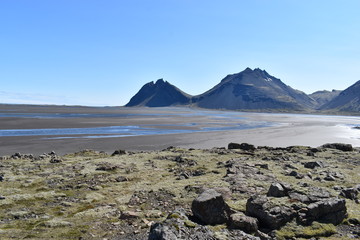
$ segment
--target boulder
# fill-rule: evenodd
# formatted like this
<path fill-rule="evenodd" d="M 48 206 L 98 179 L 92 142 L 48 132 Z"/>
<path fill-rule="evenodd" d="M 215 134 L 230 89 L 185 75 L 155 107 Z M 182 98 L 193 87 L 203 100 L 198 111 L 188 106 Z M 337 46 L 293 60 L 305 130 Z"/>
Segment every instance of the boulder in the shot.
<path fill-rule="evenodd" d="M 250 216 L 255 217 L 259 220 L 259 226 L 263 228 L 271 230 L 278 229 L 282 226 L 289 222 L 294 218 L 296 214 L 294 210 L 289 207 L 285 206 L 277 205 L 269 201 L 269 199 L 265 196 L 261 195 L 259 196 L 253 196 L 248 199 L 246 206 L 246 215 Z"/>
<path fill-rule="evenodd" d="M 189 220 L 185 213 L 185 209 L 178 209 L 173 212 L 169 214 L 167 218 L 164 221 L 156 223 L 151 226 L 150 231 L 148 236 L 148 240 L 175 240 L 179 239 L 213 240 L 217 239 L 213 235 L 212 231 L 208 227 L 199 225 Z"/>
<path fill-rule="evenodd" d="M 312 221 L 316 221 L 320 222 L 329 223 L 336 225 L 342 222 L 347 216 L 346 202 L 344 199 L 334 198 L 330 198 L 324 200 L 309 204 L 305 212 L 306 223 L 311 223 Z"/>
<path fill-rule="evenodd" d="M 253 151 L 257 148 L 254 145 L 246 143 L 240 143 L 242 144 L 236 143 L 229 143 L 228 145 L 228 149 L 239 149 L 247 151 Z"/>
<path fill-rule="evenodd" d="M 176 236 L 175 232 L 168 226 L 162 223 L 156 223 L 151 226 L 149 235 L 148 240 L 177 240 L 178 238 Z"/>
<path fill-rule="evenodd" d="M 229 227 L 229 228 L 234 229 L 239 229 L 247 233 L 254 233 L 258 231 L 258 220 L 255 218 L 247 216 L 242 213 L 235 213 L 230 216 Z"/>
<path fill-rule="evenodd" d="M 353 151 L 353 148 L 351 144 L 335 143 L 329 143 L 325 144 L 320 147 L 325 148 L 335 149 L 343 151 Z"/>
<path fill-rule="evenodd" d="M 347 189 L 343 189 L 340 194 L 340 195 L 344 197 L 352 200 L 356 200 L 357 199 L 358 191 L 356 188 L 345 188 Z"/>
<path fill-rule="evenodd" d="M 287 195 L 287 191 L 284 188 L 280 183 L 272 183 L 267 193 L 267 196 L 272 197 L 283 197 Z"/>
<path fill-rule="evenodd" d="M 222 195 L 213 189 L 209 189 L 201 193 L 197 198 L 193 200 L 191 208 L 194 216 L 199 219 L 202 223 L 213 225 L 218 224 L 222 224 L 228 222 L 230 214 L 230 208 L 225 202 Z"/>
<path fill-rule="evenodd" d="M 308 168 L 313 169 L 317 167 L 321 168 L 325 167 L 324 166 L 323 162 L 319 161 L 313 161 L 309 162 L 306 162 L 304 165 L 305 168 Z"/>

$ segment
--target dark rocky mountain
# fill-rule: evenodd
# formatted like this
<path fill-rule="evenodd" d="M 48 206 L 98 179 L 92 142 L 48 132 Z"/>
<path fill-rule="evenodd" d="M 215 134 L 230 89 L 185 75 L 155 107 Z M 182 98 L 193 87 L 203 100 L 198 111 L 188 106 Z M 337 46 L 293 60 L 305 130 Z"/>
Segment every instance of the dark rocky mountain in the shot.
<path fill-rule="evenodd" d="M 360 81 L 359 81 L 354 84 L 340 93 L 339 95 L 329 102 L 321 107 L 320 109 L 323 110 L 344 111 L 347 112 L 359 112 L 360 110 Z"/>
<path fill-rule="evenodd" d="M 190 103 L 191 96 L 181 91 L 181 90 L 167 82 L 162 79 L 160 79 L 155 82 L 157 83 L 151 82 L 145 84 L 135 96 L 131 98 L 131 100 L 124 106 L 130 107 L 137 106 L 158 107 L 162 107 L 176 105 L 185 105 Z"/>
<path fill-rule="evenodd" d="M 311 94 L 309 94 L 309 97 L 313 98 L 316 102 L 317 103 L 317 107 L 320 107 L 329 102 L 339 95 L 341 92 L 341 90 L 334 90 L 330 91 L 325 90 L 321 91 L 317 91 Z"/>
<path fill-rule="evenodd" d="M 220 83 L 210 90 L 200 95 L 193 97 L 192 100 L 193 104 L 200 107 L 214 109 L 251 110 L 304 110 L 313 108 L 317 105 L 315 101 L 303 92 L 296 90 L 284 84 L 281 80 L 270 75 L 264 70 L 248 68 L 239 73 L 226 76 Z"/>

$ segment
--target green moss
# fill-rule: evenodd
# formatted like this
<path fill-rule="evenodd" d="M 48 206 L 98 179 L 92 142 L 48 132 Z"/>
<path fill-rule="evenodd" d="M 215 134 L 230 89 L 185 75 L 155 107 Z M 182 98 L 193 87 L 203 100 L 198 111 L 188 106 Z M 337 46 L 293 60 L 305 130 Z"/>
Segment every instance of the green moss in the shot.
<path fill-rule="evenodd" d="M 276 235 L 277 239 L 282 240 L 288 239 L 291 238 L 303 238 L 322 237 L 327 237 L 332 235 L 336 233 L 336 227 L 332 224 L 326 224 L 315 222 L 310 226 L 306 226 L 306 227 L 295 224 L 297 223 L 291 222 L 293 223 L 289 223 L 281 229 L 277 231 L 276 230 Z"/>
<path fill-rule="evenodd" d="M 82 206 L 81 206 L 72 213 L 72 215 L 74 215 L 81 212 L 91 209 L 95 208 L 96 207 L 92 204 L 86 204 Z"/>
<path fill-rule="evenodd" d="M 169 215 L 168 218 L 169 219 L 179 219 L 182 217 L 180 215 L 176 213 L 173 213 Z"/>
<path fill-rule="evenodd" d="M 223 225 L 207 226 L 214 232 L 218 232 L 222 231 L 222 230 L 227 228 L 227 225 L 225 224 L 221 224 Z"/>
<path fill-rule="evenodd" d="M 197 225 L 193 222 L 192 221 L 186 220 L 184 223 L 186 227 L 193 228 L 197 227 L 195 226 Z"/>
<path fill-rule="evenodd" d="M 321 237 L 321 236 L 325 237 L 330 236 L 336 233 L 336 227 L 332 224 L 323 224 L 316 222 L 314 222 L 311 226 L 304 228 L 300 235 L 298 236 L 307 238 L 316 237 Z"/>

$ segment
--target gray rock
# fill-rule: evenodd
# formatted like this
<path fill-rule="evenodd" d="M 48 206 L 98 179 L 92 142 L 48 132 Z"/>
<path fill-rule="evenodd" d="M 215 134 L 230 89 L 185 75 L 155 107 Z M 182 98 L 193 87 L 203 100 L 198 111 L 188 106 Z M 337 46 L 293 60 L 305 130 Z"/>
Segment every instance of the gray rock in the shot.
<path fill-rule="evenodd" d="M 252 217 L 246 216 L 242 213 L 235 213 L 230 216 L 229 228 L 235 229 L 239 229 L 247 233 L 254 233 L 258 231 L 258 221 L 257 219 Z"/>
<path fill-rule="evenodd" d="M 179 239 L 176 237 L 176 235 L 170 227 L 162 223 L 156 223 L 151 226 L 149 235 L 148 240 L 175 240 Z"/>
<path fill-rule="evenodd" d="M 216 239 L 213 235 L 212 231 L 208 228 L 206 226 L 202 226 L 192 222 L 188 219 L 183 209 L 178 209 L 168 215 L 168 217 L 162 222 L 153 224 L 150 229 L 148 240 L 183 240 L 187 239 L 192 240 L 214 240 Z"/>
<path fill-rule="evenodd" d="M 257 148 L 254 145 L 246 143 L 240 143 L 242 144 L 236 143 L 229 143 L 228 145 L 228 149 L 239 149 L 247 151 L 253 151 Z"/>
<path fill-rule="evenodd" d="M 221 194 L 213 189 L 209 189 L 201 193 L 197 198 L 193 200 L 191 208 L 194 216 L 200 220 L 204 223 L 213 225 L 218 224 L 222 224 L 228 222 L 230 214 L 230 208 L 225 202 Z"/>
<path fill-rule="evenodd" d="M 291 176 L 292 176 L 298 179 L 300 179 L 304 178 L 304 175 L 297 172 L 297 171 L 294 170 L 292 171 L 286 175 Z"/>
<path fill-rule="evenodd" d="M 327 181 L 336 181 L 336 179 L 333 175 L 329 174 L 325 177 L 324 176 L 324 180 Z"/>
<path fill-rule="evenodd" d="M 286 196 L 287 192 L 286 191 L 280 183 L 272 183 L 267 193 L 267 196 L 272 197 L 282 197 Z"/>
<path fill-rule="evenodd" d="M 295 192 L 290 192 L 289 194 L 289 198 L 295 200 L 297 200 L 303 203 L 310 203 L 311 201 L 307 195 Z"/>
<path fill-rule="evenodd" d="M 272 230 L 277 229 L 289 222 L 295 217 L 295 211 L 289 207 L 285 206 L 280 206 L 270 202 L 266 196 L 261 195 L 259 196 L 253 196 L 248 199 L 246 206 L 246 215 L 250 216 L 255 217 L 259 220 L 259 225 L 263 228 Z"/>
<path fill-rule="evenodd" d="M 308 198 L 309 196 L 310 202 L 315 202 L 330 198 L 331 197 L 329 192 L 326 189 L 317 187 L 312 187 L 309 189 L 309 193 L 307 194 Z"/>
<path fill-rule="evenodd" d="M 335 143 L 329 143 L 325 144 L 320 147 L 325 148 L 335 149 L 343 151 L 353 151 L 353 148 L 351 144 Z"/>
<path fill-rule="evenodd" d="M 324 166 L 323 162 L 319 161 L 313 161 L 309 162 L 306 162 L 304 165 L 305 168 L 308 168 L 313 169 L 317 167 L 321 168 L 325 167 Z"/>
<path fill-rule="evenodd" d="M 358 190 L 354 188 L 345 188 L 347 189 L 343 189 L 340 194 L 340 195 L 344 197 L 352 200 L 356 200 L 358 195 Z"/>
<path fill-rule="evenodd" d="M 312 221 L 316 221 L 335 224 L 336 225 L 342 222 L 347 216 L 346 201 L 343 199 L 334 198 L 330 198 L 328 199 L 309 204 L 307 207 L 307 211 L 305 213 L 306 223 L 311 223 Z"/>

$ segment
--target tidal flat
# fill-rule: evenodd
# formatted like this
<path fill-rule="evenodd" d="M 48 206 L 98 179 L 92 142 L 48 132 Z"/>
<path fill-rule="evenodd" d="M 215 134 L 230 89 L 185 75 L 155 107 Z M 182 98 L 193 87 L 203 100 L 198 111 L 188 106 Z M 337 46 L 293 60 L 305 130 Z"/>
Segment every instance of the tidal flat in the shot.
<path fill-rule="evenodd" d="M 331 116 L 321 115 L 266 113 L 257 113 L 226 111 L 214 111 L 201 109 L 181 108 L 145 108 L 57 106 L 5 105 L 0 105 L 0 155 L 8 155 L 16 152 L 38 154 L 54 151 L 60 155 L 85 149 L 91 149 L 110 153 L 115 149 L 121 148 L 133 151 L 140 150 L 160 150 L 170 146 L 175 146 L 187 148 L 201 148 L 224 147 L 230 142 L 246 142 L 259 146 L 283 147 L 297 145 L 316 147 L 329 142 L 340 142 L 360 146 L 360 130 L 353 127 L 360 126 L 360 118 L 351 116 Z"/>

